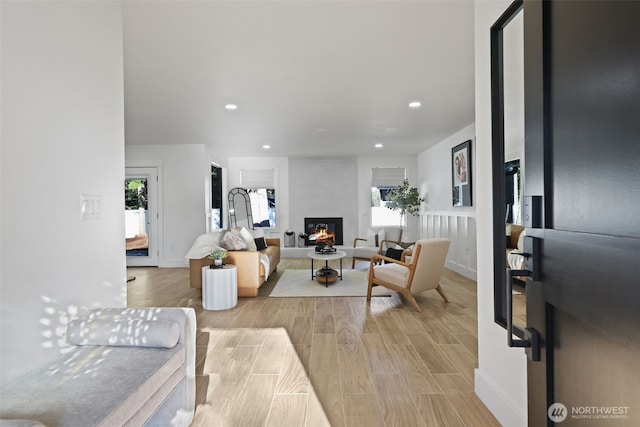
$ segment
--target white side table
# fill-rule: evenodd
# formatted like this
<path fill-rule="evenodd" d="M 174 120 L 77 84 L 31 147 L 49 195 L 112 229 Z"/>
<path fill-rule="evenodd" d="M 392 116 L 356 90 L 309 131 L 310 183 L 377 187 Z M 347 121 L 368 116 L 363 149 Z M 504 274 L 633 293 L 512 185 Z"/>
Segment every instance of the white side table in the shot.
<path fill-rule="evenodd" d="M 237 266 L 230 264 L 225 264 L 219 268 L 211 268 L 208 266 L 202 268 L 202 300 L 203 308 L 207 310 L 224 310 L 232 308 L 237 305 Z"/>

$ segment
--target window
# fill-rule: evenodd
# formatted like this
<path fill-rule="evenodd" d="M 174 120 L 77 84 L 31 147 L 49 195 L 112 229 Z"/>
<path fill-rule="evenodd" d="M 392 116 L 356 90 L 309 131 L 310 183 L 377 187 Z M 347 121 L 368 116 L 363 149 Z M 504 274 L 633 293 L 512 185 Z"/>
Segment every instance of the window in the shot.
<path fill-rule="evenodd" d="M 254 223 L 254 227 L 275 227 L 275 189 L 258 188 L 260 189 L 251 188 L 246 190 L 248 191 L 251 203 L 252 215 Z"/>
<path fill-rule="evenodd" d="M 276 204 L 275 175 L 273 169 L 246 169 L 241 171 L 241 186 L 246 189 L 249 194 L 251 205 L 254 227 L 276 227 Z"/>
<path fill-rule="evenodd" d="M 222 229 L 222 205 L 223 201 L 222 188 L 222 168 L 212 164 L 211 169 L 211 189 L 212 193 L 211 198 L 211 229 Z"/>
<path fill-rule="evenodd" d="M 387 207 L 387 193 L 401 185 L 406 173 L 405 168 L 372 168 L 372 175 L 371 200 L 371 226 L 394 226 L 401 225 L 402 218 L 400 212 L 392 210 Z"/>

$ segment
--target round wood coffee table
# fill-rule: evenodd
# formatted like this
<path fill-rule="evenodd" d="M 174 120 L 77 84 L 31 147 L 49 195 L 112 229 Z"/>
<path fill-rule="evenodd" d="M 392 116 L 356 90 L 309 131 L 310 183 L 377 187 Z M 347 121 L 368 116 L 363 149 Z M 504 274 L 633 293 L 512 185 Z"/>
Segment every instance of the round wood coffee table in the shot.
<path fill-rule="evenodd" d="M 328 284 L 336 282 L 339 277 L 342 281 L 342 259 L 346 256 L 346 252 L 339 250 L 334 253 L 319 253 L 314 250 L 307 253 L 307 255 L 311 260 L 311 275 L 312 281 L 315 277 L 318 281 L 318 282 L 328 287 Z M 329 267 L 328 262 L 330 260 L 336 260 L 337 258 L 340 262 L 340 270 L 339 272 Z M 325 265 L 316 272 L 314 266 L 314 260 L 325 260 Z"/>

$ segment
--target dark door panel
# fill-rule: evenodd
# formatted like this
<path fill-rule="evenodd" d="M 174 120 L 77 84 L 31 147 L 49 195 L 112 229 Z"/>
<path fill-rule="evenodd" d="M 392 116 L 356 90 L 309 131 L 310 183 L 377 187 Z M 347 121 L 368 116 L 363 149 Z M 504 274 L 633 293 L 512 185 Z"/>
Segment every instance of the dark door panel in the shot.
<path fill-rule="evenodd" d="M 540 279 L 527 284 L 527 327 L 540 333 L 541 359 L 528 364 L 529 425 L 622 426 L 640 425 L 640 280 L 640 1 L 537 1 L 524 2 L 525 34 L 525 196 L 541 196 L 542 228 L 526 228 L 527 235 L 540 238 Z"/>

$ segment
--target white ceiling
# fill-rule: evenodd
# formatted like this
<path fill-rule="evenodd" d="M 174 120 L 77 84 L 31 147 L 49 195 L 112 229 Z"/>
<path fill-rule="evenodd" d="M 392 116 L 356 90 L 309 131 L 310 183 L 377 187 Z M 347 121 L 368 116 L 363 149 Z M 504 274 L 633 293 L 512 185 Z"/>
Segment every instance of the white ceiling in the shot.
<path fill-rule="evenodd" d="M 125 99 L 126 144 L 207 144 L 221 158 L 230 156 L 403 155 L 418 153 L 474 122 L 474 54 L 472 1 L 296 1 L 127 1 L 124 5 Z M 422 108 L 408 109 L 411 100 L 422 100 Z M 237 111 L 224 110 L 226 103 L 238 104 Z M 383 149 L 373 149 L 375 143 L 385 144 Z M 265 143 L 273 147 L 268 151 L 261 148 Z"/>

